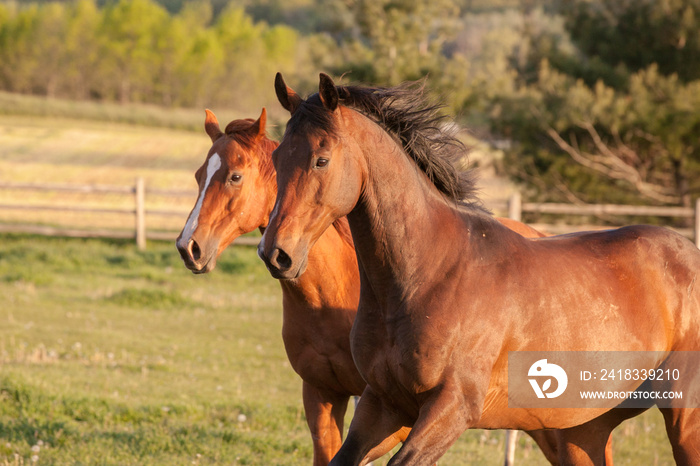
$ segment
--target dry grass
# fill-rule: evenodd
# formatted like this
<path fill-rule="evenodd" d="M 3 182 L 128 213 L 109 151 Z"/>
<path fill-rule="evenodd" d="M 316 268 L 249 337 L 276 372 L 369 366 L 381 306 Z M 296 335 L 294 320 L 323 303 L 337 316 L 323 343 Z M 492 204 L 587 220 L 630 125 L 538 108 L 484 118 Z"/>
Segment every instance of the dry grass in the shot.
<path fill-rule="evenodd" d="M 191 189 L 192 195 L 175 198 L 151 195 L 147 196 L 147 209 L 175 209 L 183 212 L 182 218 L 154 216 L 147 219 L 149 228 L 160 230 L 179 230 L 195 199 L 197 189 L 192 175 L 203 161 L 211 143 L 205 134 L 164 128 L 137 127 L 124 124 L 64 119 L 9 116 L 0 116 L 0 182 L 17 183 L 53 183 L 133 186 L 137 177 L 143 177 L 148 188 Z M 0 209 L 0 223 L 27 223 L 80 228 L 131 228 L 133 216 L 122 214 L 100 214 Z M 45 205 L 120 208 L 134 208 L 133 195 L 47 192 L 5 189 L 0 191 L 0 204 Z"/>
<path fill-rule="evenodd" d="M 103 110 L 95 104 L 24 100 L 20 99 L 29 108 L 22 110 L 33 115 L 8 115 L 0 113 L 0 183 L 60 183 L 80 185 L 98 184 L 103 185 L 133 186 L 137 177 L 144 178 L 147 188 L 188 189 L 193 194 L 180 197 L 146 195 L 147 209 L 163 209 L 179 211 L 181 215 L 169 216 L 153 215 L 147 217 L 147 229 L 171 232 L 174 237 L 181 228 L 189 211 L 195 202 L 196 190 L 193 174 L 203 161 L 211 142 L 203 130 L 174 129 L 167 126 L 190 127 L 203 125 L 203 112 L 182 111 L 172 117 L 167 110 L 133 108 L 131 113 L 122 107 L 105 106 Z M 134 219 L 132 214 L 111 214 L 0 208 L 0 224 L 35 224 L 54 227 L 85 229 L 115 229 L 128 232 L 133 231 Z M 0 204 L 38 206 L 42 205 L 134 209 L 133 195 L 105 194 L 91 194 L 0 189 Z M 467 145 L 474 147 L 469 161 L 481 167 L 482 196 L 487 200 L 506 198 L 513 188 L 511 184 L 494 175 L 491 161 L 499 156 L 477 141 L 468 140 Z M 220 113 L 219 118 L 223 126 L 231 119 L 244 116 L 230 111 Z M 160 126 L 135 126 L 127 121 L 149 121 Z M 144 112 L 147 117 L 130 114 Z M 0 101 L 8 96 L 0 94 Z M 273 133 L 280 128 L 271 128 Z"/>

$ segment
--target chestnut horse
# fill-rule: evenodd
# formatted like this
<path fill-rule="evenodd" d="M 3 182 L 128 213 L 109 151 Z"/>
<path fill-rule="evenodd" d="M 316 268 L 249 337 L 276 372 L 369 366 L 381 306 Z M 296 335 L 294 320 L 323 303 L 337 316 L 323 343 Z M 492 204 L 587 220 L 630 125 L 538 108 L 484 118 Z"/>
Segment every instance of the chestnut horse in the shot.
<path fill-rule="evenodd" d="M 344 417 L 349 397 L 362 394 L 365 385 L 352 360 L 349 335 L 359 300 L 359 273 L 354 249 L 345 218 L 334 223 L 319 239 L 309 253 L 309 266 L 305 274 L 297 279 L 280 280 L 283 296 L 283 340 L 291 365 L 303 380 L 303 400 L 308 424 L 313 440 L 315 465 L 328 464 L 341 445 Z M 241 235 L 267 226 L 277 192 L 272 153 L 278 144 L 265 136 L 266 114 L 264 109 L 259 119 L 236 120 L 229 123 L 223 133 L 214 114 L 206 110 L 205 129 L 212 141 L 212 145 L 203 164 L 197 171 L 195 177 L 199 186 L 198 199 L 176 243 L 186 267 L 194 273 L 207 273 L 215 268 L 217 258 L 225 248 Z M 549 460 L 555 460 L 556 440 L 551 432 L 530 432 Z M 508 227 L 526 236 L 539 237 L 544 235 L 522 223 L 507 219 L 499 219 Z"/>
<path fill-rule="evenodd" d="M 472 179 L 462 176 L 455 163 L 462 151 L 420 89 L 408 84 L 389 89 L 335 85 L 329 76 L 321 74 L 318 94 L 304 100 L 285 84 L 279 73 L 274 84 L 280 102 L 291 114 L 283 140 L 273 154 L 278 186 L 276 205 L 257 251 L 274 277 L 281 279 L 299 278 L 309 266 L 309 251 L 329 225 L 347 215 L 360 267 L 360 302 L 351 334 L 351 351 L 357 368 L 367 382 L 346 439 L 331 465 L 361 464 L 387 451 L 386 438 L 410 426 L 412 430 L 389 465 L 425 465 L 437 461 L 466 428 L 559 429 L 566 446 L 558 452 L 563 463 L 603 464 L 605 447 L 611 431 L 621 420 L 646 409 L 508 407 L 507 367 L 509 351 L 633 351 L 657 351 L 664 355 L 700 349 L 700 287 L 694 285 L 700 266 L 700 252 L 690 241 L 662 227 L 637 226 L 530 240 L 509 230 L 481 208 Z M 700 409 L 662 408 L 675 460 L 680 464 L 700 464 Z M 665 356 L 644 359 L 645 367 L 660 367 Z M 643 381 L 627 381 L 623 387 L 634 391 Z M 656 391 L 658 382 L 648 382 Z"/>

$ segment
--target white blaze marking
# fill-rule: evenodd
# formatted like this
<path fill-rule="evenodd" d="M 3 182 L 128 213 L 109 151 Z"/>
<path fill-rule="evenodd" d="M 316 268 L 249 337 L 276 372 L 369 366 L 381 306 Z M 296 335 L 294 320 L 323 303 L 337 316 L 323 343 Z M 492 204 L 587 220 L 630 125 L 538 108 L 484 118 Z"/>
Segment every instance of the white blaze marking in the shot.
<path fill-rule="evenodd" d="M 208 187 L 212 178 L 221 166 L 221 159 L 218 153 L 214 153 L 209 159 L 207 167 L 207 177 L 203 188 L 198 198 L 197 202 L 184 227 L 180 243 L 180 247 L 186 247 L 198 225 L 198 220 L 200 212 L 206 193 Z"/>

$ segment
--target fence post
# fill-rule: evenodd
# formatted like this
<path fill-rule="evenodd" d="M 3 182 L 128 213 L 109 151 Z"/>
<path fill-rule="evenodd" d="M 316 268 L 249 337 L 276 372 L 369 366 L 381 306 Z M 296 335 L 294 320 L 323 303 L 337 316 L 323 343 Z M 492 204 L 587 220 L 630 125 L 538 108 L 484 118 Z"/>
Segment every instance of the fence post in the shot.
<path fill-rule="evenodd" d="M 514 220 L 521 222 L 522 219 L 522 201 L 520 192 L 516 190 L 510 197 L 508 203 L 508 218 Z"/>
<path fill-rule="evenodd" d="M 504 466 L 513 466 L 515 463 L 515 452 L 517 445 L 517 439 L 519 432 L 518 430 L 506 430 L 505 445 L 505 453 Z"/>
<path fill-rule="evenodd" d="M 694 236 L 696 247 L 700 248 L 700 198 L 696 199 L 695 210 Z"/>
<path fill-rule="evenodd" d="M 142 251 L 146 249 L 146 237 L 145 214 L 145 183 L 143 177 L 139 177 L 136 179 L 135 194 L 135 229 L 136 227 L 135 235 L 137 248 Z"/>

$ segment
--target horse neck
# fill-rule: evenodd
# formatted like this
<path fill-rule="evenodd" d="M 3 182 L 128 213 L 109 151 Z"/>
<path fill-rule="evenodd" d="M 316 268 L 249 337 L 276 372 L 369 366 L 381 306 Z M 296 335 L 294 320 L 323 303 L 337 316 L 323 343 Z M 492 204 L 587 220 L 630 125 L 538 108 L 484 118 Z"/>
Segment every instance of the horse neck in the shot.
<path fill-rule="evenodd" d="M 358 203 L 348 217 L 359 262 L 368 282 L 394 286 L 394 292 L 401 296 L 416 288 L 416 284 L 422 281 L 426 265 L 453 255 L 454 251 L 442 247 L 468 232 L 463 213 L 455 204 L 440 193 L 392 137 L 370 120 L 360 116 L 356 121 L 357 127 L 348 126 L 348 132 L 365 136 L 355 139 L 364 168 L 362 192 Z M 372 136 L 367 136 L 369 131 L 375 132 Z"/>

